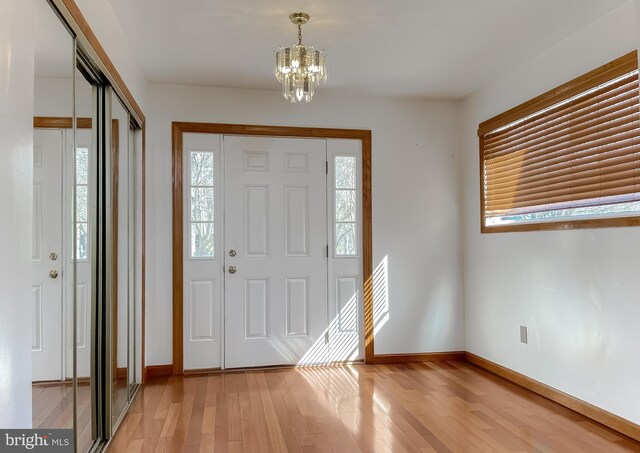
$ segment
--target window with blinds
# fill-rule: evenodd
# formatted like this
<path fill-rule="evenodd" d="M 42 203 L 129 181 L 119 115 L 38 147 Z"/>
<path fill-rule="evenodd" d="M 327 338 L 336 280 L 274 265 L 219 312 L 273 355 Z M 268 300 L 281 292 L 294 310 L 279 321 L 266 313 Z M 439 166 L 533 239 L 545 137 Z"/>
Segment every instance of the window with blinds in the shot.
<path fill-rule="evenodd" d="M 640 225 L 640 191 L 640 109 L 637 56 L 633 52 L 480 125 L 479 129 L 482 194 L 482 231 L 502 231 L 628 225 Z"/>

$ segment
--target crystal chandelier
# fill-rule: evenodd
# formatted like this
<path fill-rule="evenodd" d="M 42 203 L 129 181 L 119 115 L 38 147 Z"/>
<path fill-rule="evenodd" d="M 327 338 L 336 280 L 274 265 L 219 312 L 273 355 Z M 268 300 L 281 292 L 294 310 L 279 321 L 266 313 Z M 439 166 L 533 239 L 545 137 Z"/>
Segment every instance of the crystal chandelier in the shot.
<path fill-rule="evenodd" d="M 274 71 L 275 76 L 282 84 L 282 92 L 284 97 L 294 103 L 302 101 L 310 102 L 313 96 L 315 86 L 327 80 L 326 60 L 325 51 L 317 50 L 312 46 L 306 46 L 302 44 L 302 26 L 309 21 L 310 16 L 303 12 L 295 12 L 288 17 L 298 28 L 298 43 L 288 47 L 279 47 L 276 53 L 276 61 Z"/>

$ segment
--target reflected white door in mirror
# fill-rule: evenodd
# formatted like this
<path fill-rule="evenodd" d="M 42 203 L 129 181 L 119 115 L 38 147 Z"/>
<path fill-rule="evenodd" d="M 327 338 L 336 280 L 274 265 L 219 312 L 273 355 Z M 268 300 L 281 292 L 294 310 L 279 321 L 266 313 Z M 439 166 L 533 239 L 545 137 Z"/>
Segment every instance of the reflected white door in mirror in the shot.
<path fill-rule="evenodd" d="M 64 278 L 63 271 L 64 259 L 62 225 L 62 180 L 63 130 L 35 130 L 34 135 L 33 164 L 33 183 L 32 284 L 33 296 L 31 312 L 32 316 L 32 381 L 63 380 L 63 296 Z"/>
<path fill-rule="evenodd" d="M 77 376 L 81 379 L 88 379 L 90 374 L 90 312 L 91 278 L 89 224 L 88 212 L 90 199 L 88 178 L 91 149 L 91 130 L 77 129 L 76 150 L 73 150 L 73 129 L 34 129 L 33 174 L 33 199 L 32 286 L 33 292 L 32 311 L 32 381 L 72 380 L 73 376 L 73 259 L 72 255 L 73 231 L 75 227 L 77 262 L 76 273 L 77 311 Z M 74 191 L 77 203 L 77 217 L 74 225 L 72 213 L 72 198 Z M 73 179 L 74 167 L 78 176 Z"/>

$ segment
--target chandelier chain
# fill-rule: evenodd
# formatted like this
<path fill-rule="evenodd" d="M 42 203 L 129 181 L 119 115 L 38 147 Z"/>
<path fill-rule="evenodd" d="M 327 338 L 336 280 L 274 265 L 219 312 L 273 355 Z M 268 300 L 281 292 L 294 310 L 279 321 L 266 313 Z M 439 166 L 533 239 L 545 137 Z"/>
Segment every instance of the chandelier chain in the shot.
<path fill-rule="evenodd" d="M 298 44 L 301 45 L 302 43 L 302 33 L 301 28 L 302 30 L 302 24 L 300 23 L 298 23 Z"/>

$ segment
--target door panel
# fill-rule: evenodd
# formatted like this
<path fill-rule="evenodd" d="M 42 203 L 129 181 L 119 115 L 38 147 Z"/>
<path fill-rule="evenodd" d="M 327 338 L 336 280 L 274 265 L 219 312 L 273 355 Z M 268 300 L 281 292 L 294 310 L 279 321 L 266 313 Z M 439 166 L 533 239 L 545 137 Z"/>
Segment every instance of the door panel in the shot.
<path fill-rule="evenodd" d="M 364 357 L 364 348 L 363 337 L 360 333 L 363 322 L 363 285 L 361 277 L 362 273 L 362 209 L 361 140 L 329 139 L 327 145 L 329 167 L 328 184 L 330 244 L 329 279 L 329 355 L 332 362 L 359 360 Z"/>
<path fill-rule="evenodd" d="M 88 378 L 90 374 L 91 346 L 91 240 L 90 214 L 96 208 L 90 182 L 90 167 L 93 163 L 94 151 L 91 129 L 76 129 L 76 150 L 73 149 L 73 130 L 65 130 L 65 177 L 64 213 L 65 261 L 65 318 L 67 326 L 65 344 L 65 376 L 69 379 L 73 377 L 73 284 L 73 230 L 76 229 L 76 278 L 75 283 L 77 307 L 76 315 L 77 378 Z M 75 223 L 73 218 L 72 195 L 75 190 L 76 195 L 77 211 Z M 76 178 L 72 177 L 75 170 Z"/>
<path fill-rule="evenodd" d="M 62 208 L 62 161 L 63 139 L 62 131 L 57 129 L 51 130 L 34 130 L 33 207 L 32 279 L 33 283 L 32 316 L 33 335 L 32 346 L 32 357 L 33 381 L 56 380 L 62 379 L 62 293 L 63 289 Z"/>
<path fill-rule="evenodd" d="M 185 221 L 184 231 L 183 290 L 183 334 L 184 356 L 183 367 L 187 370 L 221 367 L 221 341 L 219 333 L 221 329 L 221 305 L 222 295 L 220 238 L 222 233 L 220 195 L 222 182 L 221 159 L 221 136 L 212 134 L 184 134 L 183 139 L 183 214 Z"/>
<path fill-rule="evenodd" d="M 326 140 L 224 136 L 225 178 L 225 364 L 227 368 L 326 362 L 328 353 L 325 334 L 327 325 L 327 297 Z"/>

